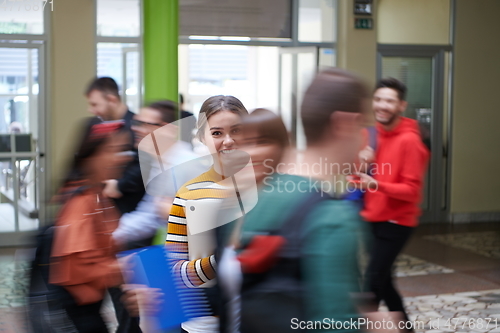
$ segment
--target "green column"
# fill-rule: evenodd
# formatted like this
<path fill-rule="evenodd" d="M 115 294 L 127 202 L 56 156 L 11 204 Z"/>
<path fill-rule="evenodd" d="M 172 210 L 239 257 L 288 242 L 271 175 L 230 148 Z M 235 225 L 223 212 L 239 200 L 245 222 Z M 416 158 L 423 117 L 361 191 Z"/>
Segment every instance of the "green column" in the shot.
<path fill-rule="evenodd" d="M 146 103 L 154 100 L 163 99 L 178 100 L 178 43 L 179 27 L 178 23 L 179 9 L 179 0 L 143 0 L 143 41 L 144 85 L 144 100 Z"/>

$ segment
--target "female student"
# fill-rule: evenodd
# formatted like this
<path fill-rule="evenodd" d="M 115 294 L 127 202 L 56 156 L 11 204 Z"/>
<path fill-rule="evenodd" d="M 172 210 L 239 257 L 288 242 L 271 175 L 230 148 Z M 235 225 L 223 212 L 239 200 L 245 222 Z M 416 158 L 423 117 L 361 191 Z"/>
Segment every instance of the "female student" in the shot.
<path fill-rule="evenodd" d="M 81 144 L 75 157 L 69 179 L 66 182 L 64 188 L 69 189 L 71 193 L 66 194 L 66 200 L 57 219 L 52 251 L 52 260 L 50 270 L 50 283 L 62 286 L 71 296 L 65 307 L 67 313 L 79 333 L 94 333 L 109 332 L 100 314 L 100 310 L 106 289 L 121 284 L 121 276 L 116 260 L 115 255 L 118 250 L 111 238 L 111 233 L 118 225 L 119 214 L 112 202 L 102 195 L 102 181 L 118 176 L 120 158 L 117 154 L 125 143 L 126 137 L 118 133 L 123 124 L 119 122 L 94 124 Z"/>
<path fill-rule="evenodd" d="M 217 264 L 214 257 L 215 247 L 215 235 L 213 229 L 194 234 L 188 232 L 200 228 L 200 224 L 209 223 L 210 216 L 217 217 L 218 203 L 226 197 L 225 186 L 219 185 L 229 178 L 232 173 L 228 171 L 235 162 L 242 136 L 241 127 L 241 118 L 248 113 L 242 103 L 234 96 L 212 96 L 203 103 L 198 120 L 198 127 L 197 138 L 207 146 L 213 157 L 213 166 L 206 172 L 186 183 L 177 193 L 172 205 L 168 223 L 166 244 L 170 249 L 174 275 L 182 285 L 192 292 L 191 297 L 198 300 L 197 312 L 194 318 L 182 324 L 183 331 L 191 333 L 198 332 L 219 332 L 218 320 L 214 311 L 212 295 Z M 188 206 L 187 202 L 196 202 L 198 207 Z M 201 304 L 210 304 L 202 308 Z"/>

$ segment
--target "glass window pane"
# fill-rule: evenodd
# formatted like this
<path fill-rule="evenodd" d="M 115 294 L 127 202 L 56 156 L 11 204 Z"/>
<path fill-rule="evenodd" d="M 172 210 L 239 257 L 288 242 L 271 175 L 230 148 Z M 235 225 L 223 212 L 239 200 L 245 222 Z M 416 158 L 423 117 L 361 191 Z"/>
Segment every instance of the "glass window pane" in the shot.
<path fill-rule="evenodd" d="M 0 48 L 0 93 L 3 97 L 0 97 L 0 133 L 7 133 L 11 131 L 10 127 L 11 123 L 15 122 L 16 127 L 20 133 L 33 133 L 37 138 L 38 128 L 37 98 L 38 92 L 38 49 L 8 48 Z"/>
<path fill-rule="evenodd" d="M 14 122 L 20 133 L 32 133 L 36 138 L 38 133 L 38 127 L 37 99 L 38 91 L 38 49 L 9 48 L 0 48 L 0 93 L 3 97 L 0 97 L 0 133 L 7 133 L 11 131 L 10 126 Z"/>
<path fill-rule="evenodd" d="M 432 57 L 382 57 L 382 77 L 393 77 L 402 81 L 408 88 L 406 97 L 408 104 L 403 116 L 418 120 L 423 143 L 432 148 L 431 132 L 433 117 L 432 101 L 433 85 L 432 77 L 433 73 L 433 61 Z M 425 195 L 421 207 L 426 210 L 429 206 L 429 191 L 431 188 L 429 175 L 427 175 L 424 185 L 424 191 Z"/>
<path fill-rule="evenodd" d="M 203 102 L 209 97 L 215 95 L 232 95 L 240 99 L 249 111 L 258 107 L 264 107 L 276 112 L 278 107 L 279 83 L 279 47 L 220 45 L 206 45 L 192 44 L 190 45 L 180 45 L 179 52 L 179 90 L 183 94 L 185 102 L 184 108 L 196 116 Z"/>
<path fill-rule="evenodd" d="M 18 220 L 19 230 L 22 231 L 37 230 L 39 221 L 36 217 L 37 213 L 37 188 L 36 183 L 37 174 L 35 164 L 36 166 L 36 159 L 19 159 L 16 163 L 19 188 L 18 205 L 19 208 L 18 213 Z"/>
<path fill-rule="evenodd" d="M 300 115 L 300 108 L 302 104 L 304 94 L 306 90 L 312 81 L 316 73 L 316 54 L 312 52 L 307 53 L 299 53 L 297 56 L 297 112 L 296 116 L 297 120 L 297 127 L 296 148 L 300 151 L 306 150 L 306 140 Z"/>
<path fill-rule="evenodd" d="M 138 112 L 140 105 L 140 92 L 139 83 L 140 81 L 138 44 L 110 43 L 97 43 L 97 77 L 107 76 L 112 78 L 117 82 L 120 92 L 120 94 L 124 101 L 133 112 Z M 126 66 L 124 66 L 124 59 L 126 59 Z M 125 83 L 125 76 L 127 81 Z"/>
<path fill-rule="evenodd" d="M 327 48 L 320 48 L 319 51 L 319 69 L 321 70 L 322 68 L 329 67 L 335 67 L 336 63 L 336 58 L 335 49 Z"/>
<path fill-rule="evenodd" d="M 280 112 L 284 123 L 288 131 L 292 131 L 292 107 L 293 85 L 293 55 L 286 53 L 281 56 L 281 108 Z"/>
<path fill-rule="evenodd" d="M 125 94 L 124 93 L 125 102 L 128 106 L 130 110 L 137 112 L 141 106 L 140 103 L 140 79 L 139 52 L 136 47 L 132 49 L 125 49 L 126 65 L 125 72 L 126 70 L 126 80 L 124 88 Z"/>
<path fill-rule="evenodd" d="M 7 202 L 0 202 L 0 233 L 7 232 L 16 232 L 15 217 L 15 213 L 14 206 Z M 5 192 L 11 189 L 13 184 L 12 173 L 6 173 L 12 171 L 7 168 L 9 162 L 7 162 L 0 160 L 0 167 L 2 172 L 0 175 L 0 190 Z"/>
<path fill-rule="evenodd" d="M 30 72 L 31 72 L 29 86 L 31 86 L 31 91 L 28 90 L 29 102 L 29 115 L 28 119 L 30 124 L 26 124 L 26 128 L 28 128 L 30 133 L 32 133 L 34 139 L 39 139 L 39 120 L 38 99 L 39 89 L 38 78 L 39 74 L 38 69 L 38 48 L 30 50 L 31 63 L 31 67 Z"/>
<path fill-rule="evenodd" d="M 279 47 L 251 47 L 256 51 L 256 56 L 251 63 L 249 71 L 255 71 L 256 75 L 250 78 L 254 81 L 253 85 L 256 90 L 256 98 L 254 106 L 259 107 L 267 108 L 274 112 L 278 113 L 279 99 Z"/>
<path fill-rule="evenodd" d="M 102 36 L 120 36 L 135 37 L 140 35 L 140 4 L 139 0 L 97 0 L 97 35 Z"/>
<path fill-rule="evenodd" d="M 335 30 L 335 0 L 299 0 L 299 25 L 298 29 L 299 35 L 298 37 L 300 42 L 335 42 L 336 31 Z"/>
<path fill-rule="evenodd" d="M 39 122 L 37 102 L 38 94 L 38 49 L 18 48 L 8 48 L 2 47 L 0 51 L 0 152 L 7 153 L 15 151 L 22 152 L 35 151 Z M 36 167 L 36 159 L 27 157 L 19 158 L 13 162 L 10 157 L 1 157 L 0 162 L 0 232 L 8 232 L 32 230 L 38 227 L 37 211 L 38 175 Z"/>
<path fill-rule="evenodd" d="M 122 49 L 124 46 L 124 44 L 118 43 L 97 43 L 97 76 L 99 77 L 108 76 L 113 78 L 119 84 L 120 93 L 122 88 L 123 75 L 122 71 L 123 67 L 123 53 Z"/>
<path fill-rule="evenodd" d="M 27 64 L 28 60 L 28 50 L 21 48 L 0 48 L 0 94 L 16 94 L 21 89 L 26 89 L 28 82 L 27 83 L 28 75 L 28 68 Z"/>
<path fill-rule="evenodd" d="M 25 1 L 21 2 L 17 1 L 16 2 L 3 0 L 0 0 L 0 34 L 44 34 L 43 23 L 43 3 L 40 1 Z M 44 10 L 48 10 L 47 6 Z"/>
<path fill-rule="evenodd" d="M 219 45 L 189 45 L 189 84 L 188 93 L 192 100 L 194 114 L 197 114 L 204 100 L 209 97 L 215 95 L 233 95 L 239 98 L 246 105 L 244 100 L 251 99 L 248 95 L 251 90 L 248 74 L 249 47 L 245 46 Z"/>
<path fill-rule="evenodd" d="M 383 57 L 382 62 L 382 73 L 383 77 L 394 77 L 400 80 L 407 85 L 408 90 L 407 97 L 408 106 L 405 115 L 416 120 L 420 109 L 430 109 L 432 106 L 432 57 Z"/>

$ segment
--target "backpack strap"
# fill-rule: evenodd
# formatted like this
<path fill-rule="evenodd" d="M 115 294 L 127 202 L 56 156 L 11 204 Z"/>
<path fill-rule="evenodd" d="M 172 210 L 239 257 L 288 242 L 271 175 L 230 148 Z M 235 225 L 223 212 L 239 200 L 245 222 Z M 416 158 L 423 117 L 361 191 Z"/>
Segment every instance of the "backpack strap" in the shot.
<path fill-rule="evenodd" d="M 296 258 L 300 257 L 302 242 L 304 237 L 303 230 L 303 224 L 304 224 L 308 214 L 321 202 L 328 200 L 333 200 L 331 196 L 327 193 L 322 191 L 313 192 L 289 214 L 285 221 L 280 228 L 270 233 L 282 236 L 287 240 L 280 253 L 280 257 L 285 258 Z"/>
<path fill-rule="evenodd" d="M 371 126 L 367 128 L 368 134 L 368 145 L 375 151 L 377 148 L 377 131 L 375 126 Z"/>
<path fill-rule="evenodd" d="M 300 202 L 293 207 L 282 225 L 274 230 L 270 230 L 264 234 L 271 235 L 275 235 L 283 237 L 286 241 L 279 251 L 276 263 L 264 273 L 247 273 L 243 275 L 243 289 L 250 293 L 254 291 L 263 292 L 287 290 L 287 293 L 291 291 L 295 295 L 300 298 L 302 288 L 301 281 L 302 277 L 301 263 L 302 245 L 305 238 L 304 230 L 303 226 L 309 214 L 319 203 L 328 200 L 332 200 L 331 196 L 323 192 L 314 192 L 302 197 Z"/>

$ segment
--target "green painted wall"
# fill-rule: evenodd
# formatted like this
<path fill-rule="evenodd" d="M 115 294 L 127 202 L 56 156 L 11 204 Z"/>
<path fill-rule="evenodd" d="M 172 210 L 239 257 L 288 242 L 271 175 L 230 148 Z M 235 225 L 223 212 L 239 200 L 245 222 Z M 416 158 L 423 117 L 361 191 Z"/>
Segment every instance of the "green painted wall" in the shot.
<path fill-rule="evenodd" d="M 144 100 L 146 103 L 154 100 L 163 99 L 178 100 L 178 61 L 179 7 L 178 0 L 143 0 L 143 53 L 144 75 Z"/>

